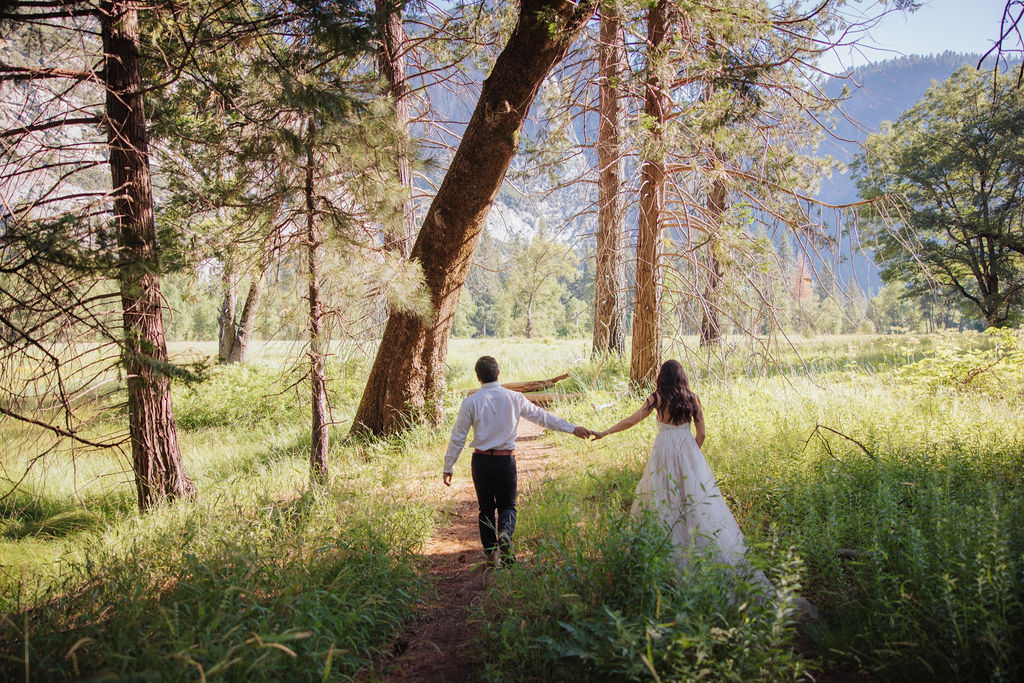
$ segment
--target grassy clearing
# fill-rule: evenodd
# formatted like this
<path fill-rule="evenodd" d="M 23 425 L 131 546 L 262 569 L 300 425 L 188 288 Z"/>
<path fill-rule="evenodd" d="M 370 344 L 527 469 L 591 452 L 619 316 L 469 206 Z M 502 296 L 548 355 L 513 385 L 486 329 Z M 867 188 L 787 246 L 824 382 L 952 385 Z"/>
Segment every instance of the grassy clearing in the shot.
<path fill-rule="evenodd" d="M 696 560 L 681 581 L 672 569 L 658 528 L 627 523 L 627 512 L 655 430 L 651 422 L 592 445 L 563 435 L 550 435 L 567 467 L 562 474 L 522 499 L 518 538 L 524 562 L 497 576 L 477 616 L 481 619 L 480 667 L 488 679 L 785 680 L 820 667 L 837 666 L 900 679 L 1015 680 L 1024 672 L 1024 379 L 1011 358 L 974 377 L 971 368 L 987 365 L 1001 342 L 978 335 L 801 339 L 799 353 L 782 353 L 770 374 L 746 377 L 753 360 L 730 359 L 727 374 L 690 357 L 691 373 L 706 408 L 710 431 L 705 450 L 760 564 L 783 591 L 797 590 L 820 606 L 820 622 L 797 626 L 776 604 L 753 601 L 713 562 Z M 395 440 L 341 443 L 367 368 L 352 348 L 339 347 L 331 365 L 335 426 L 329 489 L 314 493 L 307 487 L 308 393 L 290 369 L 292 345 L 270 344 L 245 368 L 215 368 L 203 385 L 176 388 L 176 407 L 186 461 L 201 498 L 139 516 L 124 461 L 115 455 L 53 456 L 32 471 L 23 488 L 0 504 L 0 670 L 9 678 L 24 676 L 26 651 L 31 677 L 57 680 L 108 674 L 170 678 L 275 679 L 354 675 L 393 639 L 429 587 L 416 572 L 412 551 L 444 517 L 437 477 L 448 431 L 418 428 Z M 563 390 L 587 392 L 587 399 L 555 408 L 573 422 L 603 428 L 634 409 L 641 399 L 627 390 L 628 364 L 618 359 L 590 360 L 584 340 L 455 340 L 449 358 L 447 401 L 451 408 L 474 382 L 471 363 L 484 352 L 499 357 L 504 381 L 572 373 Z M 194 355 L 212 350 L 183 344 L 173 352 Z M 461 459 L 455 476 L 468 477 L 468 458 Z M 18 457 L 6 457 L 7 472 L 17 471 Z"/>
<path fill-rule="evenodd" d="M 1024 672 L 1024 378 L 1010 361 L 999 364 L 1000 381 L 962 383 L 963 372 L 948 371 L 986 344 L 971 335 L 940 369 L 935 366 L 936 351 L 920 354 L 918 347 L 947 348 L 949 339 L 886 341 L 880 354 L 878 340 L 852 348 L 811 375 L 716 381 L 696 376 L 710 426 L 705 451 L 760 563 L 779 586 L 796 586 L 822 609 L 820 622 L 798 626 L 768 606 L 735 597 L 714 563 L 700 562 L 680 581 L 656 569 L 665 565 L 667 548 L 650 529 L 630 527 L 625 517 L 655 431 L 651 421 L 592 445 L 564 442 L 561 447 L 581 465 L 523 501 L 519 541 L 536 559 L 503 575 L 480 616 L 487 627 L 480 659 L 495 678 L 587 680 L 660 678 L 664 680 L 794 680 L 809 666 L 862 670 L 886 679 L 1017 680 Z M 565 409 L 568 419 L 602 428 L 635 409 L 643 397 L 624 395 L 624 370 L 612 365 L 593 400 Z M 795 640 L 818 657 L 806 662 L 792 653 Z"/>
<path fill-rule="evenodd" d="M 75 459 L 76 477 L 67 454 L 48 459 L 2 507 L 0 599 L 0 669 L 6 676 L 53 680 L 125 675 L 171 679 L 282 680 L 354 675 L 388 647 L 429 587 L 414 568 L 414 550 L 437 524 L 436 507 L 425 500 L 423 480 L 409 474 L 408 467 L 426 467 L 422 457 L 407 464 L 406 453 L 421 453 L 430 433 L 418 429 L 401 440 L 358 447 L 341 445 L 339 428 L 330 462 L 335 474 L 327 491 L 308 489 L 308 437 L 302 388 L 280 391 L 281 367 L 256 365 L 243 368 L 216 368 L 206 384 L 177 391 L 180 436 L 186 462 L 200 489 L 200 498 L 140 515 L 135 511 L 134 488 L 121 460 L 108 454 Z M 339 402 L 361 380 L 339 368 L 334 388 Z"/>
<path fill-rule="evenodd" d="M 636 525 L 628 521 L 624 508 L 636 478 L 624 469 L 614 469 L 602 477 L 573 474 L 548 486 L 526 502 L 522 541 L 534 551 L 529 560 L 500 575 L 477 616 L 483 626 L 480 662 L 484 680 L 512 681 L 531 680 L 750 680 L 794 677 L 807 668 L 790 646 L 796 635 L 787 620 L 792 610 L 781 603 L 745 599 L 749 587 L 707 557 L 692 562 L 681 577 L 671 563 L 669 541 L 661 528 L 652 522 Z M 780 556 L 783 575 L 777 578 L 781 596 L 789 594 L 798 578 L 798 561 Z"/>

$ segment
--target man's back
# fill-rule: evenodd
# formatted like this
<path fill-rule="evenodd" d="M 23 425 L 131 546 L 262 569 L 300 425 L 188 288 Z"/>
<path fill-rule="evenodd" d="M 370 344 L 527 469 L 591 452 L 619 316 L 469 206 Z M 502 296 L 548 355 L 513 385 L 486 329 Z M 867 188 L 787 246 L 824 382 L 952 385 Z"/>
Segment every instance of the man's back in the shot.
<path fill-rule="evenodd" d="M 496 381 L 482 384 L 480 389 L 466 398 L 459 409 L 445 461 L 444 472 L 450 472 L 462 449 L 471 426 L 473 430 L 473 439 L 470 445 L 477 451 L 497 450 L 514 451 L 519 419 L 523 417 L 546 428 L 572 433 L 576 426 L 532 404 L 523 394 L 504 388 Z"/>

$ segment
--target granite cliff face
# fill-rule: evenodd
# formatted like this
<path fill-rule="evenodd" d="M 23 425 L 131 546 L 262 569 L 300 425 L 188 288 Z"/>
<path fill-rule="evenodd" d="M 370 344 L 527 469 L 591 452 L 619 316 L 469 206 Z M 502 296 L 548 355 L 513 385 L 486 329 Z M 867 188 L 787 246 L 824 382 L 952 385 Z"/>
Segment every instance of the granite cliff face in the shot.
<path fill-rule="evenodd" d="M 878 131 L 883 121 L 893 121 L 923 97 L 927 89 L 935 82 L 944 81 L 963 65 L 976 65 L 981 55 L 946 52 L 942 54 L 926 56 L 912 55 L 865 65 L 850 71 L 850 80 L 834 79 L 826 85 L 829 96 L 838 96 L 845 85 L 850 87 L 850 93 L 836 113 L 834 138 L 822 146 L 821 152 L 831 154 L 845 163 L 850 162 L 859 150 L 860 143 L 870 134 Z M 855 201 L 858 195 L 849 173 L 834 176 L 822 189 L 821 197 L 830 201 Z"/>
<path fill-rule="evenodd" d="M 69 124 L 51 127 L 46 123 L 97 116 L 102 113 L 103 89 L 96 83 L 87 79 L 76 83 L 66 79 L 0 82 L 0 133 L 9 133 L 0 139 L 0 210 L 46 198 L 50 200 L 34 209 L 35 215 L 60 212 L 68 207 L 68 202 L 58 197 L 81 196 L 88 192 L 108 190 L 110 186 L 110 172 L 102 163 L 107 156 L 103 129 L 96 125 Z M 17 26 L 10 34 L 0 39 L 0 63 L 15 67 L 62 69 L 70 71 L 85 71 L 97 65 L 99 46 L 86 43 L 94 38 L 74 32 L 45 28 Z M 42 129 L 23 135 L 19 130 L 38 126 Z"/>

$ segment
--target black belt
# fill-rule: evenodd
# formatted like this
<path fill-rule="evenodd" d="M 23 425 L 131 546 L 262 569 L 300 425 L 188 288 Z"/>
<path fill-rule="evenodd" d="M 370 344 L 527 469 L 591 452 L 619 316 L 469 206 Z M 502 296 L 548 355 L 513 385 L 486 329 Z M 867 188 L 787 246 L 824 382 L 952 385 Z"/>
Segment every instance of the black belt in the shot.
<path fill-rule="evenodd" d="M 515 452 L 514 450 L 509 450 L 490 449 L 486 450 L 474 450 L 473 455 L 484 455 L 507 456 L 513 456 Z"/>

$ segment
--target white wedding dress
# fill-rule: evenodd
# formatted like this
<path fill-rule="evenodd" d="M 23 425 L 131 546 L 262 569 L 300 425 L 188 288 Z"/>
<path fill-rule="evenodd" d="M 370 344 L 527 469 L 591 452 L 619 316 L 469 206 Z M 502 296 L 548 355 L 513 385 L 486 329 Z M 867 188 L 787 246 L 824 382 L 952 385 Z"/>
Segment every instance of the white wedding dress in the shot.
<path fill-rule="evenodd" d="M 719 561 L 734 567 L 742 577 L 773 595 L 774 590 L 763 573 L 752 569 L 745 556 L 746 546 L 742 532 L 721 493 L 714 476 L 691 431 L 689 423 L 674 425 L 656 420 L 658 433 L 652 447 L 650 457 L 637 487 L 631 515 L 638 522 L 647 510 L 671 532 L 675 563 L 681 570 L 692 550 L 707 551 Z"/>

